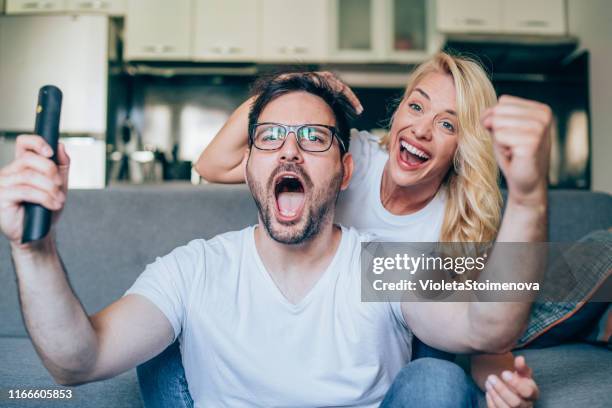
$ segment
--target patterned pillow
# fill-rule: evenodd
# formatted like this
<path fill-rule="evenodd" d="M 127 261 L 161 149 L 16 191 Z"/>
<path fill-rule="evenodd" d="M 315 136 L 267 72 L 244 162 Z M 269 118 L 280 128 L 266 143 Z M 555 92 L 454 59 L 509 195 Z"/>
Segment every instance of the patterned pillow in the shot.
<path fill-rule="evenodd" d="M 581 239 L 564 254 L 572 265 L 573 271 L 580 279 L 571 290 L 574 301 L 564 302 L 538 301 L 534 303 L 527 328 L 518 343 L 517 348 L 539 348 L 557 345 L 565 342 L 583 340 L 610 345 L 610 340 L 612 329 L 612 314 L 610 310 L 609 295 L 612 282 L 609 278 L 612 274 L 612 232 L 603 230 L 593 232 Z M 579 253 L 581 249 L 591 244 L 591 248 L 597 248 L 596 252 L 583 256 Z"/>

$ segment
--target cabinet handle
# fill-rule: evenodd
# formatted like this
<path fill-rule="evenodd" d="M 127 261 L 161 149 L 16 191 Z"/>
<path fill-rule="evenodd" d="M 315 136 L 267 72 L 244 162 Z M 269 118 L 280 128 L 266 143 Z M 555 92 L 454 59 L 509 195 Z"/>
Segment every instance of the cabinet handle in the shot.
<path fill-rule="evenodd" d="M 41 6 L 40 5 L 38 2 L 28 2 L 22 4 L 22 9 L 28 10 L 37 9 Z"/>
<path fill-rule="evenodd" d="M 106 9 L 109 7 L 109 3 L 104 1 L 88 1 L 86 2 L 82 2 L 78 3 L 78 8 L 85 9 Z"/>
<path fill-rule="evenodd" d="M 242 48 L 238 47 L 226 46 L 214 46 L 209 49 L 214 53 L 217 54 L 223 54 L 228 55 L 233 54 L 237 54 L 242 52 Z"/>
<path fill-rule="evenodd" d="M 290 53 L 297 54 L 304 54 L 308 52 L 308 48 L 303 46 L 283 46 L 278 48 L 278 51 L 282 54 L 286 54 Z"/>
<path fill-rule="evenodd" d="M 486 21 L 482 19 L 470 18 L 466 18 L 462 21 L 467 25 L 474 26 L 480 26 L 485 25 Z"/>
<path fill-rule="evenodd" d="M 147 46 L 143 46 L 142 49 L 145 52 L 150 53 L 154 53 L 156 54 L 173 52 L 176 48 L 174 46 L 166 45 L 149 45 Z"/>
<path fill-rule="evenodd" d="M 528 27 L 547 27 L 549 26 L 549 22 L 544 20 L 524 20 L 526 21 L 521 21 L 519 22 L 519 26 Z"/>

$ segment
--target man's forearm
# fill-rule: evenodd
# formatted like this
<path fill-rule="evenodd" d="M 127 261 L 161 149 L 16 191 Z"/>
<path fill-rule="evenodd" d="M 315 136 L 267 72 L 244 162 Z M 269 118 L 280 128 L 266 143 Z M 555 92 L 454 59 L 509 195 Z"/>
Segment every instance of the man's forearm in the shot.
<path fill-rule="evenodd" d="M 12 245 L 12 255 L 16 273 L 22 313 L 27 330 L 41 359 L 56 381 L 63 383 L 70 383 L 94 366 L 96 358 L 97 340 L 95 332 L 85 311 L 71 289 L 53 240 L 49 236 L 34 247 L 27 246 Z"/>
<path fill-rule="evenodd" d="M 523 332 L 528 319 L 532 304 L 529 299 L 519 302 L 474 302 L 469 305 L 468 316 L 476 348 L 483 351 L 494 352 L 500 352 L 510 350 Z M 545 190 L 540 196 L 528 202 L 516 202 L 509 198 L 503 221 L 496 243 L 521 242 L 519 243 L 542 242 L 546 240 L 546 211 L 547 203 Z M 484 274 L 500 272 L 497 277 L 507 278 L 510 271 L 516 274 L 511 277 L 520 281 L 539 282 L 545 271 L 545 253 L 540 252 L 540 247 L 523 245 L 516 249 L 519 256 L 511 257 L 507 249 L 494 248 Z"/>

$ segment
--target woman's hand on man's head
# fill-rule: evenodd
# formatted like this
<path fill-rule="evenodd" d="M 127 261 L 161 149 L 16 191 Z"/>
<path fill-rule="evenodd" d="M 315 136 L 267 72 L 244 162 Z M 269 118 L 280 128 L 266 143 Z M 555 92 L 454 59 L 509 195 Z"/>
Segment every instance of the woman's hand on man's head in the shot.
<path fill-rule="evenodd" d="M 346 97 L 353 107 L 358 115 L 363 112 L 363 108 L 360 101 L 350 87 L 346 84 L 337 76 L 333 73 L 328 71 L 320 71 L 314 73 L 320 76 L 326 81 L 327 81 L 334 91 L 341 93 Z M 301 73 L 290 73 L 282 75 L 280 78 L 286 77 L 290 77 L 292 75 L 297 75 L 310 74 L 308 73 Z"/>

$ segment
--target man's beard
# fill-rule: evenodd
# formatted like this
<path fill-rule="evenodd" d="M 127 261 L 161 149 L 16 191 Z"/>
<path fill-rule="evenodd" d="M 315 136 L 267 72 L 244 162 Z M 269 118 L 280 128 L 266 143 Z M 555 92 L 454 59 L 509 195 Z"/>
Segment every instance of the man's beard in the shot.
<path fill-rule="evenodd" d="M 247 163 L 247 182 L 259 211 L 260 217 L 269 235 L 276 241 L 283 244 L 298 244 L 306 242 L 318 234 L 322 226 L 329 220 L 338 197 L 343 176 L 343 169 L 336 173 L 328 183 L 323 183 L 321 188 L 315 190 L 312 181 L 306 172 L 298 165 L 290 163 L 284 163 L 280 165 L 273 171 L 268 180 L 265 188 L 253 176 Z M 270 204 L 276 206 L 276 198 L 273 185 L 275 176 L 282 172 L 293 172 L 299 175 L 304 182 L 305 191 L 311 196 L 310 203 L 306 202 L 301 218 L 295 222 L 285 223 L 277 220 L 273 224 L 274 210 Z M 282 227 L 277 228 L 276 223 Z"/>

